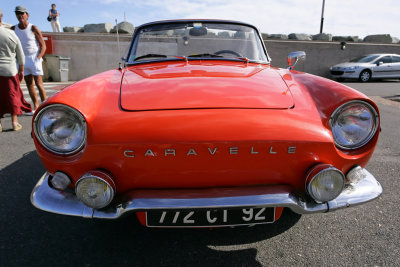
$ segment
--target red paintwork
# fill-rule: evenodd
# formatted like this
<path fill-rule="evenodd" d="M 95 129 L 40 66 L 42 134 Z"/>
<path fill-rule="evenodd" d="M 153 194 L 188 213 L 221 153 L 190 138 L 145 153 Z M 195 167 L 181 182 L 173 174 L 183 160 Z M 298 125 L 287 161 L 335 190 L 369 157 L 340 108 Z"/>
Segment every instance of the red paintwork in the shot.
<path fill-rule="evenodd" d="M 277 72 L 273 71 L 266 71 L 267 65 L 250 65 L 234 62 L 224 62 L 209 64 L 198 61 L 191 61 L 166 65 L 162 63 L 149 65 L 142 65 L 129 69 L 125 74 L 124 80 L 128 83 L 121 90 L 121 107 L 126 110 L 152 110 L 175 109 L 214 108 L 289 108 L 293 106 L 293 99 L 286 85 Z"/>
<path fill-rule="evenodd" d="M 378 110 L 375 104 L 364 95 L 348 87 L 326 79 L 303 73 L 274 68 L 267 65 L 221 61 L 170 62 L 136 65 L 124 71 L 112 70 L 78 82 L 49 99 L 43 106 L 55 103 L 66 104 L 79 110 L 88 121 L 87 144 L 82 151 L 70 156 L 58 156 L 46 151 L 34 137 L 38 153 L 46 169 L 51 173 L 60 170 L 68 174 L 75 183 L 85 172 L 96 169 L 103 169 L 112 174 L 118 195 L 136 189 L 229 187 L 276 184 L 288 185 L 300 192 L 304 191 L 305 174 L 310 167 L 318 163 L 330 164 L 346 173 L 355 163 L 365 167 L 372 154 L 380 132 L 364 147 L 350 152 L 341 150 L 335 147 L 329 125 L 329 117 L 338 106 L 352 99 L 361 99 L 369 102 Z M 126 150 L 130 151 L 131 158 L 123 156 Z"/>

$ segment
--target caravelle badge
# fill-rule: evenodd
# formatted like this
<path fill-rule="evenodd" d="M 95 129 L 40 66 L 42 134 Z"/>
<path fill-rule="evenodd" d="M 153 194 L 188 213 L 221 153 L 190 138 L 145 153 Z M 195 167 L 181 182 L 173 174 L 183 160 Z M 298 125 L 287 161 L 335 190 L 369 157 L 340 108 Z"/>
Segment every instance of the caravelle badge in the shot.
<path fill-rule="evenodd" d="M 294 154 L 296 153 L 296 146 L 289 146 L 284 149 L 286 150 L 279 150 L 273 146 L 269 146 L 262 150 L 257 150 L 252 146 L 247 149 L 236 147 L 231 147 L 220 149 L 217 147 L 207 147 L 207 152 L 199 153 L 199 149 L 191 148 L 184 150 L 178 150 L 174 148 L 159 149 L 159 150 L 147 148 L 144 152 L 138 153 L 133 150 L 124 150 L 124 156 L 126 157 L 133 158 L 138 156 L 151 157 L 163 156 L 166 157 L 174 157 L 178 155 L 195 156 L 205 155 L 213 156 L 219 153 L 223 153 L 229 155 L 237 155 L 243 153 L 254 155 L 263 154 L 269 154 L 274 155 L 279 153 Z"/>

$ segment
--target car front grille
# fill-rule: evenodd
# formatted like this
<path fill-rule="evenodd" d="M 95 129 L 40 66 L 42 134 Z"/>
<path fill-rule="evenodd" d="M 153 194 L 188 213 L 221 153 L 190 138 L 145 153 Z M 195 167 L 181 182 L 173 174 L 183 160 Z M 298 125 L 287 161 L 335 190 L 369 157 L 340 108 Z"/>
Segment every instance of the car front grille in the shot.
<path fill-rule="evenodd" d="M 331 73 L 333 75 L 343 75 L 344 71 L 336 71 L 332 70 Z"/>

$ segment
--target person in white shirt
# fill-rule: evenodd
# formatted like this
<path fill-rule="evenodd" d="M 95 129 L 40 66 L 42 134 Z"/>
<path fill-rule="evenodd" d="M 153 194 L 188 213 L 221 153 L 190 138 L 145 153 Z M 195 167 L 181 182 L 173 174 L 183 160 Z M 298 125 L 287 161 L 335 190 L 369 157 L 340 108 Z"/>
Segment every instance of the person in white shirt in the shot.
<path fill-rule="evenodd" d="M 42 61 L 46 50 L 46 46 L 42 35 L 38 27 L 29 23 L 28 20 L 29 16 L 28 11 L 24 6 L 17 6 L 15 9 L 15 13 L 18 20 L 19 24 L 11 27 L 19 38 L 21 42 L 25 55 L 25 59 L 24 78 L 28 88 L 34 107 L 34 111 L 38 108 L 39 104 L 34 84 L 36 84 L 42 102 L 46 100 L 47 98 L 42 79 L 43 74 Z"/>

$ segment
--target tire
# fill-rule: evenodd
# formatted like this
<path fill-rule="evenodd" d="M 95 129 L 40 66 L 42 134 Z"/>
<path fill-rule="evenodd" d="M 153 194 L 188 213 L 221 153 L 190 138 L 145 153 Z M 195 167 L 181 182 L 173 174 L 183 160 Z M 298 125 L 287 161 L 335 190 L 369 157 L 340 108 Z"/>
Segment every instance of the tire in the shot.
<path fill-rule="evenodd" d="M 362 71 L 361 72 L 359 78 L 360 81 L 363 82 L 368 82 L 371 78 L 371 72 L 368 70 L 364 70 Z"/>

